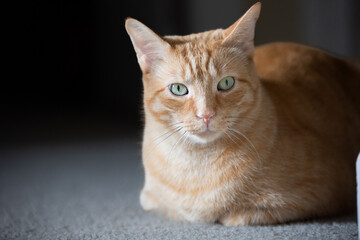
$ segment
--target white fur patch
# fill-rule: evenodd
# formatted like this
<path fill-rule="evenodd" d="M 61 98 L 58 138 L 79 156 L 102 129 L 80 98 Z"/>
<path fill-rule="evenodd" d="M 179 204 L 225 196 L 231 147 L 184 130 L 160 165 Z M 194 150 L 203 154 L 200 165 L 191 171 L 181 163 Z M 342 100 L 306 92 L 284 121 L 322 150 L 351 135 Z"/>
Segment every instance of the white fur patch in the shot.
<path fill-rule="evenodd" d="M 210 75 L 214 77 L 217 76 L 218 73 L 216 69 L 214 64 L 213 59 L 210 59 L 209 64 L 209 73 L 212 74 Z"/>
<path fill-rule="evenodd" d="M 187 65 L 185 67 L 185 81 L 190 81 L 192 78 L 193 77 L 191 73 L 190 67 L 191 66 Z"/>

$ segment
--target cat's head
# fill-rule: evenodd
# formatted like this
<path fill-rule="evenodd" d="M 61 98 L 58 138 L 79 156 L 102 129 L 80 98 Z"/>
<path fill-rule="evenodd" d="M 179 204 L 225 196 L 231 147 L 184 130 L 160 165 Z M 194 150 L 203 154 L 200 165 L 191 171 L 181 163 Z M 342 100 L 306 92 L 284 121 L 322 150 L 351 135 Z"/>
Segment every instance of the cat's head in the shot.
<path fill-rule="evenodd" d="M 198 143 L 207 143 L 228 135 L 237 128 L 242 126 L 246 127 L 252 111 L 256 104 L 259 83 L 252 58 L 254 51 L 254 37 L 255 25 L 260 13 L 261 4 L 257 3 L 253 6 L 237 21 L 231 26 L 225 30 L 221 29 L 184 36 L 174 36 L 160 37 L 147 27 L 138 21 L 130 18 L 126 20 L 126 28 L 135 49 L 140 67 L 143 73 L 144 93 L 144 105 L 147 121 L 156 121 L 161 124 L 167 129 L 181 129 L 180 133 L 187 134 L 188 139 Z"/>

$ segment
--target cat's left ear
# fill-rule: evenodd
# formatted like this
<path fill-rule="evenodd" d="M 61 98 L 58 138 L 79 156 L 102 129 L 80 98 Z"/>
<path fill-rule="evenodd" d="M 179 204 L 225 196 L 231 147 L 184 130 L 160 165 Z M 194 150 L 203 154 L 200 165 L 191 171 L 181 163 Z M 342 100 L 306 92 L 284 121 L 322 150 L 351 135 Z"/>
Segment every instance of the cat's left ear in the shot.
<path fill-rule="evenodd" d="M 261 7 L 261 3 L 259 2 L 251 7 L 244 15 L 231 26 L 225 30 L 224 39 L 222 43 L 223 46 L 240 48 L 247 56 L 252 57 L 254 52 L 254 42 L 255 26 L 260 14 Z"/>

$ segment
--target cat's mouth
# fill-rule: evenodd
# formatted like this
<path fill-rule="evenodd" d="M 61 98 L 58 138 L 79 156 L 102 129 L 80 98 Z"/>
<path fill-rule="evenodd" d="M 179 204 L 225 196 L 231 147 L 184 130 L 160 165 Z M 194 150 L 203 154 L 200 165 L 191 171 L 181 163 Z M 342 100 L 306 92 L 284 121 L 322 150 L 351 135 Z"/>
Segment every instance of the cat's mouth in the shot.
<path fill-rule="evenodd" d="M 205 129 L 205 130 L 197 134 L 198 136 L 203 137 L 209 136 L 216 133 L 216 132 L 211 130 L 208 128 Z"/>
<path fill-rule="evenodd" d="M 208 143 L 213 141 L 218 138 L 221 134 L 220 132 L 215 131 L 211 130 L 208 128 L 206 128 L 206 129 L 200 132 L 198 132 L 194 134 L 193 135 L 196 141 L 202 143 Z"/>

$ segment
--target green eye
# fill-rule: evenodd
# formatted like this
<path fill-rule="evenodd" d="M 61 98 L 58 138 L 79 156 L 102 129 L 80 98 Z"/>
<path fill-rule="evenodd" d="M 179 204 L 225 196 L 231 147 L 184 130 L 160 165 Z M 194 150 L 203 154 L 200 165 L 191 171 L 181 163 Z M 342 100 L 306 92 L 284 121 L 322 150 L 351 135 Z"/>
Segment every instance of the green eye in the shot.
<path fill-rule="evenodd" d="M 175 95 L 180 96 L 186 95 L 188 92 L 188 90 L 186 86 L 182 84 L 178 83 L 174 83 L 176 84 L 171 84 L 169 87 L 170 91 Z"/>
<path fill-rule="evenodd" d="M 223 78 L 223 79 L 219 81 L 217 88 L 219 91 L 223 91 L 228 90 L 233 87 L 233 86 L 235 82 L 234 77 L 227 77 Z"/>

